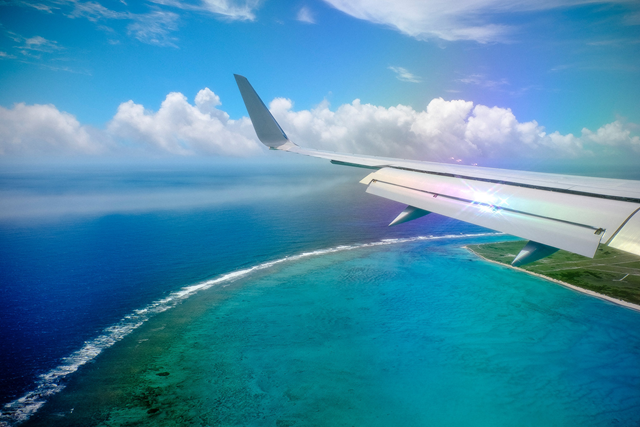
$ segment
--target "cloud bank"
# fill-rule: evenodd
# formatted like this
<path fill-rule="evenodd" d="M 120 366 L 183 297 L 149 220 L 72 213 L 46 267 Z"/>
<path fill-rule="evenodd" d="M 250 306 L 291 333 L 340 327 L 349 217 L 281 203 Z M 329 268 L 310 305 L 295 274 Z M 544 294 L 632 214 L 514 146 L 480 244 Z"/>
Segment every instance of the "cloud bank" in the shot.
<path fill-rule="evenodd" d="M 342 152 L 424 160 L 444 160 L 453 157 L 471 161 L 483 158 L 569 158 L 601 156 L 640 157 L 640 137 L 636 135 L 638 127 L 618 119 L 593 131 L 583 128 L 579 136 L 548 131 L 535 121 L 520 122 L 509 108 L 474 105 L 471 101 L 433 99 L 423 111 L 402 105 L 387 107 L 364 104 L 357 100 L 332 110 L 326 100 L 311 110 L 294 111 L 292 100 L 277 98 L 270 103 L 271 111 L 293 141 L 308 147 Z M 169 93 L 157 111 L 151 111 L 131 100 L 120 104 L 115 115 L 102 131 L 83 125 L 71 114 L 59 111 L 54 105 L 34 105 L 16 104 L 10 109 L 0 107 L 0 156 L 65 155 L 218 156 L 254 156 L 264 153 L 265 149 L 258 141 L 248 118 L 233 120 L 221 108 L 220 98 L 206 87 L 198 92 L 192 105 L 183 93 Z"/>
<path fill-rule="evenodd" d="M 490 158 L 572 158 L 599 155 L 640 155 L 640 137 L 632 135 L 633 125 L 625 124 L 619 120 L 602 127 L 595 132 L 583 127 L 581 136 L 563 135 L 558 132 L 546 133 L 545 128 L 534 121 L 520 123 L 510 109 L 475 105 L 471 101 L 435 99 L 430 102 L 425 110 L 417 111 L 410 107 L 401 105 L 388 108 L 361 103 L 359 99 L 339 107 L 332 112 L 326 102 L 309 111 L 292 111 L 292 101 L 280 98 L 273 101 L 269 107 L 292 140 L 304 142 L 309 147 L 344 152 L 426 160 L 443 160 L 452 157 L 469 159 Z"/>

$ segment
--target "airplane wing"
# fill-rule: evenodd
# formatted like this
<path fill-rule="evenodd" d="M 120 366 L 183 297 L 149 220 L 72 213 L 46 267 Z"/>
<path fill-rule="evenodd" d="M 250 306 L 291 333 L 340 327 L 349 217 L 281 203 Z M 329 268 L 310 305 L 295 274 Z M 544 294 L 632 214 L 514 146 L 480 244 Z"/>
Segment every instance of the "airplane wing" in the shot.
<path fill-rule="evenodd" d="M 327 159 L 336 164 L 365 168 L 373 170 L 360 182 L 368 186 L 366 192 L 408 205 L 390 225 L 394 225 L 414 219 L 432 212 L 523 238 L 530 241 L 511 264 L 517 266 L 536 261 L 561 249 L 592 258 L 601 243 L 640 256 L 640 181 L 633 181 L 519 171 L 338 153 L 301 147 L 290 141 L 246 78 L 234 75 L 257 135 L 261 142 L 272 149 Z"/>

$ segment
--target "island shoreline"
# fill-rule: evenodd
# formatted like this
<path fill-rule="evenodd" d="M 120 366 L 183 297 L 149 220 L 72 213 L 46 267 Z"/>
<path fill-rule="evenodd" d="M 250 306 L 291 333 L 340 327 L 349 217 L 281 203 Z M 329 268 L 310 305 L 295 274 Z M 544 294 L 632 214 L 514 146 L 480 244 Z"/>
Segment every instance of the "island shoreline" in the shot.
<path fill-rule="evenodd" d="M 573 285 L 563 281 L 517 267 L 516 267 L 492 260 L 481 255 L 466 245 L 462 247 L 476 256 L 488 262 L 529 274 L 560 285 L 567 288 L 599 299 L 604 300 L 629 309 L 640 312 L 640 305 L 639 305 L 615 298 Z"/>

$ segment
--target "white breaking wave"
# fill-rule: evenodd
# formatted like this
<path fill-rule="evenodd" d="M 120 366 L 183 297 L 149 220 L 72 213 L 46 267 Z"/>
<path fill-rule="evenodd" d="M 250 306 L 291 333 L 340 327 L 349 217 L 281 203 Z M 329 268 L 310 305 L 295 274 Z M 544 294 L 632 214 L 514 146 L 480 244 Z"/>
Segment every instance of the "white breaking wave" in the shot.
<path fill-rule="evenodd" d="M 420 236 L 408 238 L 385 239 L 377 242 L 349 245 L 343 245 L 299 254 L 260 264 L 249 268 L 228 273 L 216 278 L 193 285 L 187 286 L 124 317 L 114 325 L 104 329 L 103 334 L 92 340 L 86 341 L 83 347 L 70 355 L 62 359 L 62 363 L 57 367 L 39 377 L 36 388 L 18 399 L 6 404 L 0 414 L 0 427 L 8 427 L 25 421 L 39 410 L 49 397 L 61 391 L 64 387 L 62 380 L 96 357 L 104 350 L 110 347 L 125 337 L 155 315 L 172 308 L 182 301 L 201 291 L 220 284 L 229 283 L 249 275 L 257 271 L 268 269 L 276 265 L 301 259 L 357 249 L 427 240 L 449 239 L 471 237 L 496 236 L 504 233 L 479 233 L 436 236 Z"/>

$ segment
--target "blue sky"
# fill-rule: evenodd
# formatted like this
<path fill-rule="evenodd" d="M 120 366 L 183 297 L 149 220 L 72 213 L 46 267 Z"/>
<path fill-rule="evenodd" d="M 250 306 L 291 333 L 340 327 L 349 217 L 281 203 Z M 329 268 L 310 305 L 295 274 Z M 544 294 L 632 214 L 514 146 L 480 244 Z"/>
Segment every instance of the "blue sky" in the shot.
<path fill-rule="evenodd" d="M 632 1 L 565 1 L 466 0 L 455 2 L 438 0 L 272 1 L 191 0 L 119 1 L 44 0 L 0 2 L 0 151 L 5 159 L 43 156 L 263 156 L 248 122 L 232 73 L 246 75 L 267 103 L 290 136 L 300 145 L 344 151 L 438 160 L 460 157 L 468 161 L 499 157 L 577 158 L 620 157 L 640 161 L 640 4 Z"/>

